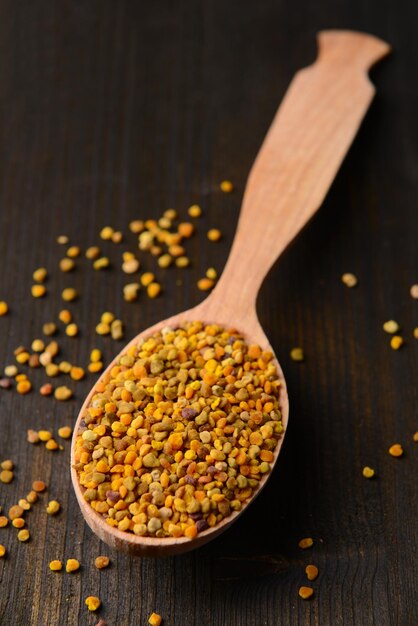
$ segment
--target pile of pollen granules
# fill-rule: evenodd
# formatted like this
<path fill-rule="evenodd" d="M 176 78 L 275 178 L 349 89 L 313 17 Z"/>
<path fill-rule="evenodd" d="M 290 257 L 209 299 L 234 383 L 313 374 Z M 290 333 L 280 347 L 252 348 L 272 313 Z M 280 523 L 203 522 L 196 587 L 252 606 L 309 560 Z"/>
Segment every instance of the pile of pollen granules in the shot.
<path fill-rule="evenodd" d="M 111 526 L 141 536 L 194 538 L 200 532 L 217 524 L 234 511 L 239 511 L 256 491 L 263 476 L 270 471 L 275 449 L 283 433 L 283 428 L 279 403 L 280 383 L 272 352 L 263 350 L 257 345 L 247 344 L 237 331 L 195 321 L 174 329 L 169 327 L 131 346 L 95 387 L 94 393 L 82 419 L 76 440 L 75 467 L 86 500 Z"/>

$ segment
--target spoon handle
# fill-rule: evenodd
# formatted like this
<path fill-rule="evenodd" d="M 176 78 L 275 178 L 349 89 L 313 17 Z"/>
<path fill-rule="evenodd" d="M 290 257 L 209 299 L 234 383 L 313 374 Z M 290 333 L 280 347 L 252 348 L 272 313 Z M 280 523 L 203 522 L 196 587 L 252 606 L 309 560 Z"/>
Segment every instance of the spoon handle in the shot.
<path fill-rule="evenodd" d="M 230 255 L 219 283 L 209 298 L 208 307 L 216 319 L 217 310 L 235 312 L 235 319 L 243 319 L 252 313 L 259 288 L 272 265 L 321 205 L 356 134 L 375 92 L 367 74 L 370 67 L 390 52 L 390 46 L 372 35 L 349 31 L 328 30 L 318 33 L 319 56 L 314 63 L 296 74 L 273 121 L 252 168 L 248 179 L 237 229 Z"/>

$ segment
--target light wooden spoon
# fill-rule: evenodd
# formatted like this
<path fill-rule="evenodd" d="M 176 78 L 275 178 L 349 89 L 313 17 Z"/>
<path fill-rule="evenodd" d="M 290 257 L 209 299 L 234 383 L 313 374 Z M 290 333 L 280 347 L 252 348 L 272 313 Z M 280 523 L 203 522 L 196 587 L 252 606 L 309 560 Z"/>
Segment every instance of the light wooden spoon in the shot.
<path fill-rule="evenodd" d="M 195 307 L 161 322 L 138 334 L 121 353 L 141 339 L 167 326 L 175 327 L 183 322 L 197 320 L 237 328 L 249 342 L 271 349 L 256 315 L 256 298 L 264 278 L 278 257 L 320 207 L 376 91 L 367 76 L 368 69 L 391 51 L 388 44 L 368 34 L 346 31 L 331 30 L 318 33 L 319 55 L 314 64 L 296 74 L 275 117 L 249 175 L 235 238 L 224 272 L 216 287 L 206 300 Z M 93 531 L 110 546 L 130 553 L 151 556 L 162 556 L 182 553 L 200 546 L 226 530 L 248 506 L 224 519 L 219 524 L 200 533 L 195 539 L 142 537 L 112 528 L 83 498 L 84 489 L 80 486 L 76 471 L 72 466 L 72 480 L 78 501 L 86 521 Z M 288 416 L 288 400 L 285 381 L 279 362 L 274 360 L 282 383 L 280 397 L 283 425 L 286 430 Z M 75 442 L 81 420 L 94 392 L 93 388 L 82 407 L 74 431 L 71 462 L 73 467 Z M 268 480 L 269 474 L 261 479 L 257 495 Z M 283 438 L 275 450 L 273 466 L 277 459 Z M 108 366 L 109 370 L 121 355 Z"/>

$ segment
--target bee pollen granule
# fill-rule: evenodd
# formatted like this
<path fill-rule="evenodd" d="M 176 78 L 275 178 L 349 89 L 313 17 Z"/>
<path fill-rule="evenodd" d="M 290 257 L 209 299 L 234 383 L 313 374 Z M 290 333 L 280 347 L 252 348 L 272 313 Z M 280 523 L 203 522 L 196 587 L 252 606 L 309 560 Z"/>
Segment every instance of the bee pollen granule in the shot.
<path fill-rule="evenodd" d="M 318 568 L 314 565 L 310 564 L 306 566 L 305 571 L 306 574 L 309 581 L 312 581 L 316 579 L 318 575 Z"/>
<path fill-rule="evenodd" d="M 110 561 L 109 557 L 105 556 L 97 556 L 95 560 L 95 567 L 98 569 L 103 569 L 109 566 L 110 562 Z"/>
<path fill-rule="evenodd" d="M 402 456 L 404 452 L 402 447 L 401 444 L 393 444 L 389 449 L 389 454 L 394 457 L 400 457 Z"/>
<path fill-rule="evenodd" d="M 73 558 L 71 558 L 67 560 L 66 567 L 66 571 L 67 573 L 71 573 L 79 570 L 80 566 L 80 564 L 78 560 Z"/>
<path fill-rule="evenodd" d="M 350 273 L 344 273 L 341 278 L 342 281 L 347 287 L 352 288 L 356 286 L 358 282 L 357 278 L 354 274 Z"/>
<path fill-rule="evenodd" d="M 367 466 L 365 466 L 362 471 L 363 476 L 366 478 L 370 478 L 374 477 L 375 473 L 375 470 Z"/>
<path fill-rule="evenodd" d="M 53 560 L 49 563 L 49 567 L 51 571 L 57 572 L 62 570 L 63 565 L 61 561 L 59 560 Z"/>
<path fill-rule="evenodd" d="M 89 611 L 96 611 L 101 606 L 101 602 L 99 598 L 95 596 L 89 596 L 85 599 L 85 603 Z"/>
<path fill-rule="evenodd" d="M 313 596 L 314 592 L 314 590 L 310 587 L 305 586 L 301 586 L 299 590 L 299 596 L 303 599 L 305 600 L 310 598 Z"/>

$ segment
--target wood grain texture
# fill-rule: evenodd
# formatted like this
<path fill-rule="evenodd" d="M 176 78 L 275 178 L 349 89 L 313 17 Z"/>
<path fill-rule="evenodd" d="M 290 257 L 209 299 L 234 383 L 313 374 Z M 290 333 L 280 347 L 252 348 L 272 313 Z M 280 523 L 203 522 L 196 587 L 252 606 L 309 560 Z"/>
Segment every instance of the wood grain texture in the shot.
<path fill-rule="evenodd" d="M 408 295 L 416 276 L 417 104 L 416 4 L 383 0 L 292 4 L 279 1 L 217 3 L 213 2 L 116 2 L 106 1 L 20 2 L 0 1 L 0 203 L 1 297 L 10 301 L 11 315 L 1 319 L 1 363 L 11 362 L 14 347 L 39 335 L 42 323 L 61 309 L 59 294 L 63 286 L 74 285 L 83 295 L 73 307 L 85 341 L 62 339 L 64 358 L 85 363 L 91 348 L 97 343 L 109 361 L 118 349 L 114 343 L 92 333 L 101 312 L 110 307 L 126 321 L 128 336 L 203 299 L 194 284 L 210 264 L 222 270 L 232 240 L 245 179 L 265 132 L 294 72 L 315 59 L 315 32 L 326 27 L 351 28 L 374 33 L 391 43 L 396 53 L 372 73 L 378 95 L 322 209 L 269 274 L 257 301 L 259 317 L 286 373 L 293 415 L 276 471 L 256 503 L 223 537 L 193 553 L 161 560 L 132 558 L 111 552 L 96 539 L 82 521 L 71 489 L 68 469 L 69 447 L 56 455 L 26 443 L 26 428 L 62 425 L 73 419 L 93 379 L 78 383 L 75 401 L 57 406 L 49 399 L 6 392 L 0 394 L 0 458 L 13 457 L 17 466 L 15 482 L 0 488 L 0 504 L 6 508 L 28 490 L 33 476 L 47 481 L 50 496 L 61 499 L 64 511 L 56 518 L 48 517 L 40 504 L 27 516 L 34 540 L 18 545 L 13 528 L 1 529 L 0 541 L 9 548 L 9 558 L 0 562 L 0 624 L 91 626 L 99 619 L 87 614 L 83 598 L 94 593 L 103 599 L 102 615 L 110 626 L 145 625 L 151 611 L 160 612 L 167 625 L 248 626 L 254 625 L 411 626 L 417 623 L 416 593 L 417 449 L 411 438 L 416 426 L 416 348 L 411 329 L 418 324 L 416 303 Z M 62 251 L 54 241 L 63 232 L 84 247 L 97 241 L 99 228 L 109 223 L 124 229 L 134 217 L 155 216 L 170 205 L 182 210 L 196 200 L 204 207 L 199 236 L 189 243 L 195 265 L 187 271 L 166 270 L 164 298 L 125 305 L 120 295 L 125 280 L 119 272 L 92 273 L 84 260 L 71 278 L 56 269 Z M 42 302 L 29 299 L 31 272 L 41 264 L 50 268 L 49 295 Z M 408 345 L 397 353 L 391 351 L 380 324 L 391 317 L 401 322 Z M 316 563 L 320 570 L 312 602 L 302 602 L 297 595 L 307 562 Z M 75 575 L 48 573 L 47 564 L 52 558 L 80 557 L 84 569 Z M 204 241 L 205 228 L 221 225 L 225 238 L 215 246 Z M 343 271 L 353 271 L 359 278 L 358 288 L 349 291 L 339 282 Z M 97 572 L 92 560 L 100 553 L 110 554 L 113 564 L 107 571 Z M 305 347 L 306 363 L 294 364 L 287 355 L 294 345 Z M 391 459 L 386 449 L 397 440 L 405 445 L 405 459 Z M 218 192 L 219 180 L 233 179 L 237 190 L 229 196 Z M 297 549 L 298 539 L 311 535 L 317 541 L 309 553 Z M 366 463 L 376 468 L 378 479 L 367 482 L 360 473 Z M 107 248 L 115 265 L 123 248 Z M 40 385 L 43 376 L 35 371 L 33 381 Z M 185 279 L 180 288 L 171 277 Z"/>

